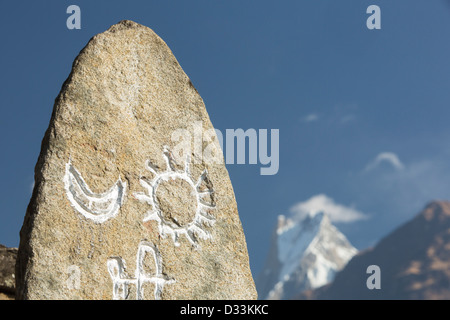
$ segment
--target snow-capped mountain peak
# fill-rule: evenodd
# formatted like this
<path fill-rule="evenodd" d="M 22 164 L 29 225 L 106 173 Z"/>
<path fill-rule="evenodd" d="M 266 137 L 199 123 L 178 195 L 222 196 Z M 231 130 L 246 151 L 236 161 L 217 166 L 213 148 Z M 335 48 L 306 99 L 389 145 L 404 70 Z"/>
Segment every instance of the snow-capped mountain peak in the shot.
<path fill-rule="evenodd" d="M 304 290 L 320 287 L 332 281 L 336 272 L 343 268 L 348 261 L 355 255 L 357 251 L 337 228 L 331 224 L 330 220 L 324 212 L 316 212 L 306 215 L 303 219 L 290 218 L 280 215 L 277 226 L 273 235 L 271 248 L 266 265 L 257 281 L 258 292 L 261 299 L 288 299 Z"/>

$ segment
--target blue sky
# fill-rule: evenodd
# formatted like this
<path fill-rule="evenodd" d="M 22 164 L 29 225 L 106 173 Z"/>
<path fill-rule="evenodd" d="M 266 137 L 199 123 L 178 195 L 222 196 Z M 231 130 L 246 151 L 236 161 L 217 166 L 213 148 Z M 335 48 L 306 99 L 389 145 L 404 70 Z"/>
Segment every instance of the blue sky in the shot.
<path fill-rule="evenodd" d="M 1 155 L 0 214 L 0 243 L 10 246 L 18 246 L 19 232 L 30 196 L 41 141 L 50 119 L 54 100 L 70 71 L 73 60 L 91 37 L 123 19 L 130 19 L 152 28 L 169 46 L 203 98 L 214 126 L 224 132 L 228 128 L 280 129 L 280 169 L 275 176 L 259 176 L 260 165 L 228 165 L 248 245 L 252 270 L 256 275 L 265 259 L 271 234 L 279 214 L 294 214 L 302 207 L 326 205 L 334 211 L 336 224 L 359 250 L 372 245 L 384 235 L 412 217 L 433 199 L 450 199 L 450 9 L 450 2 L 445 0 L 388 0 L 246 1 L 193 0 L 189 1 L 48 1 L 35 2 L 11 1 L 2 5 L 0 61 L 2 65 L 0 77 L 1 99 L 0 135 Z M 73 3 L 81 7 L 81 30 L 68 30 L 66 8 Z M 381 30 L 368 30 L 366 8 L 373 3 L 381 7 Z M 352 212 L 361 219 L 342 219 Z"/>

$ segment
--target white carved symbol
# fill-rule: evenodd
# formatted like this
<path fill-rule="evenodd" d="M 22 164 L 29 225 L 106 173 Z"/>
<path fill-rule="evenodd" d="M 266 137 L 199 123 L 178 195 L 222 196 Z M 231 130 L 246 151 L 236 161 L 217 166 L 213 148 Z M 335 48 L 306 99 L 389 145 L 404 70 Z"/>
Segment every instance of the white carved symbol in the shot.
<path fill-rule="evenodd" d="M 159 232 L 162 236 L 171 235 L 176 246 L 180 246 L 178 240 L 180 235 L 185 235 L 193 246 L 198 247 L 197 241 L 197 237 L 205 240 L 212 238 L 211 234 L 202 228 L 205 225 L 213 225 L 216 219 L 207 213 L 215 207 L 213 203 L 211 196 L 215 190 L 204 181 L 209 180 L 206 168 L 195 183 L 192 177 L 190 170 L 190 159 L 188 156 L 185 162 L 184 171 L 176 171 L 173 165 L 174 160 L 169 150 L 166 147 L 163 154 L 166 161 L 166 172 L 158 172 L 155 167 L 149 160 L 146 164 L 146 169 L 154 174 L 154 178 L 149 182 L 141 178 L 140 181 L 141 186 L 146 189 L 146 193 L 133 193 L 138 200 L 146 203 L 152 207 L 147 213 L 143 220 L 144 222 L 151 220 L 157 221 Z M 160 204 L 160 200 L 157 195 L 158 187 L 162 184 L 172 180 L 178 180 L 190 186 L 191 194 L 195 199 L 196 207 L 189 221 L 183 223 L 178 221 L 176 217 L 172 216 L 168 218 L 163 211 Z M 210 201 L 205 200 L 205 196 L 210 196 Z"/>
<path fill-rule="evenodd" d="M 66 194 L 72 205 L 77 211 L 87 218 L 92 220 L 96 223 L 102 223 L 116 216 L 124 200 L 126 187 L 126 182 L 122 182 L 119 176 L 118 180 L 107 192 L 99 194 L 93 193 L 87 185 L 80 173 L 74 168 L 70 161 L 66 164 L 66 169 L 64 179 Z"/>
<path fill-rule="evenodd" d="M 161 256 L 157 248 L 147 241 L 142 241 L 139 246 L 137 256 L 135 275 L 135 278 L 129 278 L 126 274 L 126 267 L 123 259 L 119 257 L 114 257 L 107 260 L 107 267 L 113 282 L 113 300 L 127 299 L 129 292 L 129 285 L 132 284 L 136 286 L 136 300 L 144 300 L 144 284 L 148 282 L 153 283 L 155 287 L 154 292 L 154 296 L 155 300 L 159 300 L 163 289 L 163 285 L 175 283 L 175 279 L 170 279 L 162 274 L 162 261 Z M 147 274 L 144 269 L 144 261 L 146 254 L 151 254 L 154 261 L 156 269 L 153 275 Z"/>

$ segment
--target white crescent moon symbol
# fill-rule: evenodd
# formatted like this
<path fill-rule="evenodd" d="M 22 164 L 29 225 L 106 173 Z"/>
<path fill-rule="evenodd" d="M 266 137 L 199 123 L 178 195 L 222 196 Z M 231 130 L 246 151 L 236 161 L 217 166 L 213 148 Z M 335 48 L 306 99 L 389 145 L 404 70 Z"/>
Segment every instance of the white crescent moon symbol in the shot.
<path fill-rule="evenodd" d="M 115 184 L 107 191 L 99 194 L 92 192 L 79 172 L 72 165 L 70 161 L 66 165 L 64 180 L 66 195 L 74 208 L 85 217 L 92 220 L 96 223 L 102 223 L 116 216 L 123 203 L 125 197 L 126 183 L 119 178 Z"/>

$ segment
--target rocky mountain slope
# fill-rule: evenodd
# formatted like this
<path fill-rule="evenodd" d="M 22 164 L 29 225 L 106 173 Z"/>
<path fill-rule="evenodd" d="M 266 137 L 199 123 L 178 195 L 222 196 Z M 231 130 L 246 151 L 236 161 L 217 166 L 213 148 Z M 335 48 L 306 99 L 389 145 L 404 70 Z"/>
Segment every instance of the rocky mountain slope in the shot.
<path fill-rule="evenodd" d="M 256 281 L 259 299 L 290 299 L 301 291 L 322 286 L 332 281 L 337 271 L 343 268 L 346 263 L 358 252 L 338 229 L 332 225 L 326 214 L 322 213 L 312 214 L 301 220 L 289 219 L 279 215 L 278 224 L 272 236 L 271 248 L 264 268 Z"/>
<path fill-rule="evenodd" d="M 426 206 L 423 211 L 410 221 L 401 226 L 384 238 L 373 248 L 360 253 L 353 258 L 342 271 L 337 274 L 333 283 L 313 291 L 302 293 L 295 298 L 308 299 L 415 299 L 419 300 L 426 299 L 450 299 L 450 202 L 436 201 Z M 371 275 L 366 273 L 368 265 L 378 265 L 380 269 L 380 289 L 368 289 L 366 282 Z"/>
<path fill-rule="evenodd" d="M 0 244 L 0 300 L 10 300 L 14 299 L 15 291 L 15 265 L 17 254 L 17 248 L 8 248 Z"/>

